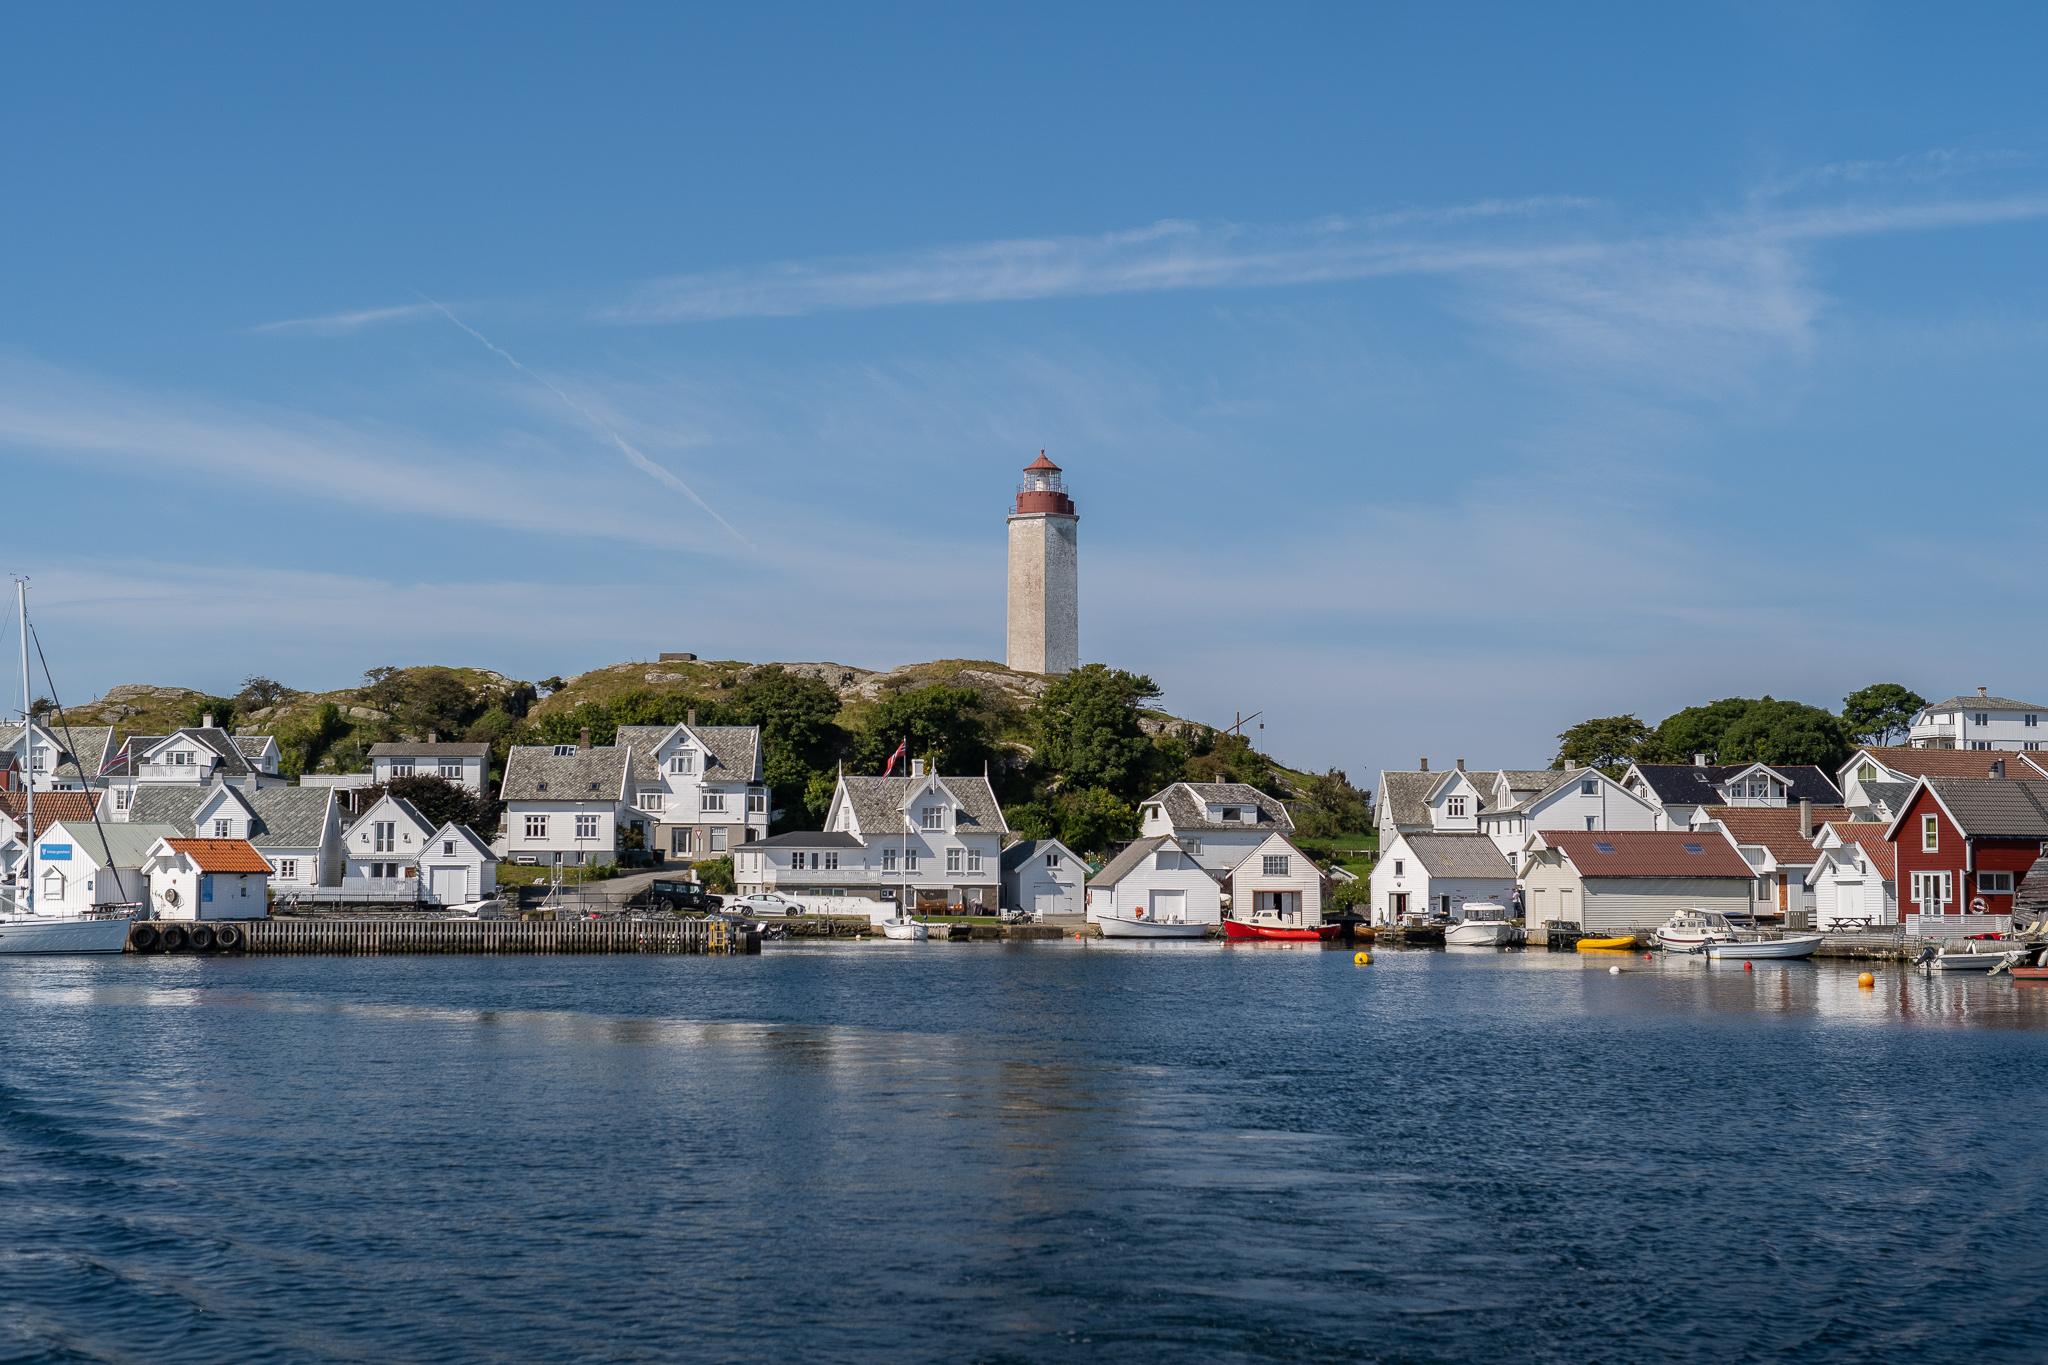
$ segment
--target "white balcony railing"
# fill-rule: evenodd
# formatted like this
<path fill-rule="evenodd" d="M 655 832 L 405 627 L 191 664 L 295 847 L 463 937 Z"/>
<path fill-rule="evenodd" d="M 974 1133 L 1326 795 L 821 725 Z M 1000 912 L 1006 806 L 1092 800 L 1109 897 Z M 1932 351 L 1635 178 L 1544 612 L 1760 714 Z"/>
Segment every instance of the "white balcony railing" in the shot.
<path fill-rule="evenodd" d="M 1933 915 L 1907 914 L 1904 920 L 1906 938 L 1957 939 L 1983 934 L 2011 932 L 2012 917 L 2008 915 L 1973 914 Z"/>

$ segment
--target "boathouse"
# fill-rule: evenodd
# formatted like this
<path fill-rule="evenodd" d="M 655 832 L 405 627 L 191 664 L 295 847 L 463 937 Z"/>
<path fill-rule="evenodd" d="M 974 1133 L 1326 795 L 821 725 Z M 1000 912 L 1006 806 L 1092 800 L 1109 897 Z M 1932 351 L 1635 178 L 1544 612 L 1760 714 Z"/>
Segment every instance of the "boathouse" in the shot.
<path fill-rule="evenodd" d="M 1524 849 L 1522 881 L 1526 921 L 1532 931 L 1549 922 L 1575 924 L 1589 934 L 1650 931 L 1662 925 L 1679 910 L 1701 909 L 1739 915 L 1750 911 L 1753 871 L 1727 835 L 1718 831 L 1616 831 L 1545 831 L 1532 835 Z"/>

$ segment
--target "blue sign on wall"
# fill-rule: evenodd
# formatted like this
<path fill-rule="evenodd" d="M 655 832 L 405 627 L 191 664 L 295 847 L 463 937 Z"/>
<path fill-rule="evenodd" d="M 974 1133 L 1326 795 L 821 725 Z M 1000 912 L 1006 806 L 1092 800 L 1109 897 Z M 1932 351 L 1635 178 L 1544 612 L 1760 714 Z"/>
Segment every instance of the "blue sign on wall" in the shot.
<path fill-rule="evenodd" d="M 49 862 L 71 861 L 73 853 L 73 846 L 67 843 L 42 843 L 38 849 L 38 859 Z"/>
<path fill-rule="evenodd" d="M 211 874 L 202 874 L 200 881 L 202 903 L 211 902 L 213 898 L 213 878 Z"/>

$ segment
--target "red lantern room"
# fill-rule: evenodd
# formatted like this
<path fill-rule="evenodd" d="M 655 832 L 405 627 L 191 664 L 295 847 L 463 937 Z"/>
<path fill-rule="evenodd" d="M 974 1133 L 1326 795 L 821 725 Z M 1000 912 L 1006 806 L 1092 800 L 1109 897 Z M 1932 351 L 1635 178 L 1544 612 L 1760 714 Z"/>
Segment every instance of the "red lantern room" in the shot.
<path fill-rule="evenodd" d="M 1051 514 L 1071 516 L 1076 515 L 1075 504 L 1064 488 L 1061 468 L 1048 458 L 1042 449 L 1038 458 L 1024 469 L 1025 478 L 1018 488 L 1013 515 Z"/>

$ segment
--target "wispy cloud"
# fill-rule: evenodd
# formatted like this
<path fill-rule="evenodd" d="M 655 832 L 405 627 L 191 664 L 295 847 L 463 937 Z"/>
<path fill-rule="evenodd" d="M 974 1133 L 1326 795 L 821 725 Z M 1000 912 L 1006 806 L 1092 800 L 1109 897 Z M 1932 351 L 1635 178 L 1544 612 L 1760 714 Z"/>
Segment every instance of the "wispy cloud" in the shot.
<path fill-rule="evenodd" d="M 247 330 L 257 333 L 301 333 L 317 335 L 345 335 L 383 324 L 423 320 L 434 316 L 434 308 L 426 303 L 416 303 L 273 321 L 256 325 Z"/>

